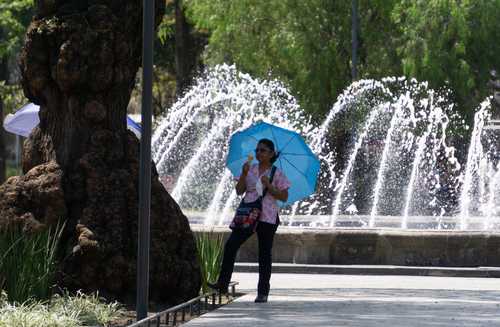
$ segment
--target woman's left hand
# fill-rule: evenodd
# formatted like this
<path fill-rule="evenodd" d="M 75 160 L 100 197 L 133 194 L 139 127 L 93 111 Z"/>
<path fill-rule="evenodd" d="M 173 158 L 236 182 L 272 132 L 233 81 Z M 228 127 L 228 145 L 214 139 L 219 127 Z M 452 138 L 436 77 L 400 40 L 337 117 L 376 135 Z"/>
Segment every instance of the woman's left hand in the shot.
<path fill-rule="evenodd" d="M 279 190 L 275 188 L 271 185 L 270 180 L 268 176 L 261 176 L 261 181 L 264 187 L 266 187 L 271 195 L 278 200 L 285 202 L 287 201 L 288 197 L 288 191 L 287 189 L 283 190 Z"/>
<path fill-rule="evenodd" d="M 267 176 L 262 176 L 261 179 L 262 184 L 267 188 L 269 188 L 271 186 L 269 177 Z"/>

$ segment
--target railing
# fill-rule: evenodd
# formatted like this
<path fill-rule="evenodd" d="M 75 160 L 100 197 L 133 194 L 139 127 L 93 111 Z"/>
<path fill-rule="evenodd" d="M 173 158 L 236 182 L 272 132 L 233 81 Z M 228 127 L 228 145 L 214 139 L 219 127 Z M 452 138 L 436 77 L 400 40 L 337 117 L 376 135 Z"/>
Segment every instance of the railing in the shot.
<path fill-rule="evenodd" d="M 151 327 L 176 326 L 179 322 L 182 323 L 186 321 L 186 315 L 188 312 L 190 317 L 203 315 L 201 314 L 208 312 L 210 307 L 213 311 L 217 306 L 217 299 L 218 301 L 218 305 L 222 305 L 222 293 L 214 291 L 199 296 L 188 301 L 143 319 L 128 326 L 129 327 Z M 236 293 L 236 286 L 239 282 L 232 282 L 228 285 L 231 289 L 232 298 L 234 298 Z"/>

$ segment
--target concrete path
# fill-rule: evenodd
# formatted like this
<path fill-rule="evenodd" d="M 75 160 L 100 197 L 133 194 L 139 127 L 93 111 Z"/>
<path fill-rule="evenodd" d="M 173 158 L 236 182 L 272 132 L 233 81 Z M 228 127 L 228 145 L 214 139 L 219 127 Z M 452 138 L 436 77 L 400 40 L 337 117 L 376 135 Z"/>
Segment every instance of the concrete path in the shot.
<path fill-rule="evenodd" d="M 254 273 L 235 273 L 232 279 L 241 282 L 237 290 L 249 293 L 234 302 L 219 309 L 187 323 L 185 327 L 202 326 L 231 326 L 238 327 L 271 326 L 275 327 L 302 326 L 310 327 L 337 326 L 382 326 L 386 327 L 419 326 L 500 326 L 500 280 L 491 278 L 432 277 L 422 276 L 376 276 L 340 275 L 272 274 L 271 291 L 268 304 L 257 304 L 253 303 L 258 275 Z"/>

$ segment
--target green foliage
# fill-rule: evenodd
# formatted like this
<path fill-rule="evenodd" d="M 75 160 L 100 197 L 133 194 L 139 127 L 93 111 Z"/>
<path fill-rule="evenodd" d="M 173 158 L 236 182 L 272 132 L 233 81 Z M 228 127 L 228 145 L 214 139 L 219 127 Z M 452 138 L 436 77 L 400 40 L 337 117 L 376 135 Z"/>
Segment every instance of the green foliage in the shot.
<path fill-rule="evenodd" d="M 4 297 L 0 299 L 0 326 L 5 327 L 41 327 L 45 326 L 56 327 L 72 327 L 95 326 L 108 326 L 111 321 L 117 319 L 121 314 L 121 308 L 117 302 L 106 304 L 104 300 L 97 295 L 86 295 L 78 292 L 74 297 L 67 294 L 61 296 L 57 295 L 53 296 L 49 303 L 32 301 L 27 303 L 13 305 L 6 302 L 6 294 L 2 293 Z"/>
<path fill-rule="evenodd" d="M 396 50 L 397 46 L 397 24 L 390 18 L 396 4 L 401 0 L 359 0 L 359 55 L 358 70 L 361 78 L 372 78 L 377 79 L 389 76 L 398 76 L 402 75 L 401 61 Z"/>
<path fill-rule="evenodd" d="M 174 1 L 167 1 L 165 14 L 157 30 L 157 39 L 155 43 L 154 64 L 155 62 L 155 73 L 160 74 L 166 73 L 175 75 L 175 6 Z M 171 85 L 166 85 L 164 88 L 169 89 Z"/>
<path fill-rule="evenodd" d="M 48 306 L 41 303 L 25 303 L 15 305 L 5 304 L 0 307 L 0 326 L 5 327 L 40 327 L 44 326 L 59 327 L 77 327 L 81 326 L 75 316 L 58 315 L 50 311 Z"/>
<path fill-rule="evenodd" d="M 198 253 L 198 259 L 200 264 L 202 276 L 202 292 L 207 292 L 208 290 L 207 281 L 216 281 L 219 275 L 221 266 L 223 251 L 223 238 L 221 234 L 217 234 L 212 231 L 210 232 L 199 232 L 196 236 L 196 241 Z"/>
<path fill-rule="evenodd" d="M 169 41 L 173 41 L 175 36 L 175 7 L 172 1 L 167 1 L 165 13 L 161 22 L 157 29 L 157 35 L 158 39 L 162 45 L 166 45 Z"/>
<path fill-rule="evenodd" d="M 476 98 L 476 102 L 488 92 L 486 85 L 489 69 L 500 68 L 500 43 L 496 41 L 500 36 L 497 24 L 500 19 L 500 0 L 483 1 L 469 0 L 434 0 L 424 1 L 402 0 L 396 7 L 393 13 L 393 18 L 400 31 L 400 35 L 398 51 L 402 59 L 403 70 L 406 75 L 429 81 L 432 87 L 449 86 L 455 93 L 460 104 L 464 107 L 472 106 L 470 99 Z"/>
<path fill-rule="evenodd" d="M 262 78 L 277 78 L 289 85 L 304 109 L 321 120 L 338 96 L 351 82 L 351 1 L 311 0 L 307 1 L 289 0 L 181 0 L 190 22 L 197 27 L 190 31 L 194 54 L 204 50 L 203 64 L 235 63 L 240 70 Z M 489 92 L 486 86 L 489 69 L 500 69 L 500 30 L 497 25 L 500 20 L 500 0 L 359 0 L 359 78 L 379 78 L 392 75 L 404 75 L 426 81 L 434 88 L 448 87 L 453 90 L 462 112 L 470 113 Z M 175 1 L 167 0 L 166 14 L 158 29 L 158 41 L 155 45 L 155 115 L 161 114 L 175 99 Z M 0 0 L 0 57 L 11 57 L 20 47 L 33 10 L 33 0 Z M 15 95 L 2 84 L 0 95 L 7 102 L 5 111 L 9 112 L 23 104 L 22 94 L 18 86 Z M 209 44 L 205 47 L 205 36 L 209 34 Z"/>
<path fill-rule="evenodd" d="M 54 228 L 50 228 L 40 231 L 27 232 L 18 228 L 14 228 L 0 231 L 0 288 L 7 292 L 9 301 L 13 302 L 22 303 L 31 299 L 41 300 L 45 300 L 50 297 L 56 271 L 57 249 L 58 243 L 64 226 L 59 225 Z"/>
<path fill-rule="evenodd" d="M 333 97 L 344 88 L 346 80 L 350 80 L 350 65 L 349 61 L 350 45 L 350 3 L 343 1 L 330 1 L 318 0 L 308 1 L 286 0 L 255 1 L 245 0 L 240 1 L 220 0 L 215 1 L 191 0 L 186 2 L 190 16 L 199 28 L 205 28 L 211 31 L 210 41 L 205 55 L 207 64 L 215 64 L 223 62 L 236 63 L 238 68 L 255 76 L 266 77 L 270 75 L 287 82 L 299 97 L 306 109 L 312 112 L 328 110 L 333 101 Z"/>
<path fill-rule="evenodd" d="M 119 316 L 121 312 L 121 307 L 118 302 L 105 303 L 105 299 L 101 298 L 98 293 L 96 294 L 87 295 L 79 291 L 75 296 L 70 296 L 67 292 L 63 296 L 55 295 L 50 302 L 50 309 L 58 314 L 68 316 L 75 316 L 80 323 L 85 326 L 105 326 Z"/>
<path fill-rule="evenodd" d="M 24 95 L 22 88 L 20 84 L 16 84 L 8 85 L 4 81 L 0 81 L 0 97 L 3 101 L 4 109 L 4 115 L 11 113 L 13 113 L 18 109 L 27 103 L 27 101 Z"/>
<path fill-rule="evenodd" d="M 433 0 L 431 1 L 402 1 L 397 7 L 394 13 L 394 19 L 401 28 L 401 46 L 399 50 L 403 58 L 403 68 L 405 73 L 411 76 L 426 77 L 433 85 L 440 81 L 444 81 L 449 73 L 461 75 L 461 78 L 456 82 L 461 84 L 459 89 L 467 89 L 474 86 L 474 82 L 469 78 L 471 66 L 466 62 L 466 46 L 467 40 L 470 36 L 470 31 L 467 25 L 467 13 L 464 7 L 464 1 Z"/>
<path fill-rule="evenodd" d="M 24 34 L 31 18 L 32 9 L 34 4 L 33 0 L 0 0 L 0 57 L 9 56 L 18 50 L 24 38 Z"/>
<path fill-rule="evenodd" d="M 190 18 L 198 28 L 210 30 L 211 36 L 204 55 L 207 64 L 235 63 L 239 69 L 259 77 L 275 77 L 287 82 L 305 109 L 321 118 L 329 110 L 339 93 L 351 83 L 351 1 L 244 0 L 240 1 L 220 0 L 189 0 L 185 2 Z M 462 111 L 472 111 L 475 106 L 487 93 L 486 82 L 490 68 L 500 70 L 500 30 L 497 25 L 500 20 L 500 0 L 483 1 L 469 0 L 359 0 L 359 58 L 358 69 L 360 78 L 379 78 L 387 76 L 404 74 L 422 81 L 429 81 L 432 88 L 449 87 L 454 91 Z"/>
<path fill-rule="evenodd" d="M 15 166 L 9 165 L 7 165 L 6 168 L 6 178 L 8 178 L 14 176 L 20 176 L 22 173 L 22 169 L 19 168 Z"/>

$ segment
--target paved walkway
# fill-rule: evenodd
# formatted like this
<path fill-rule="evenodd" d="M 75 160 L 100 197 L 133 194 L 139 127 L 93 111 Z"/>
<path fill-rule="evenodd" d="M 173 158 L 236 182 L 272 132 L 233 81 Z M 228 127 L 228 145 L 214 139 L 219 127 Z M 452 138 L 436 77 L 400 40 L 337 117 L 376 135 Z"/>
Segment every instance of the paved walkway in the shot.
<path fill-rule="evenodd" d="M 185 327 L 204 326 L 231 326 L 238 327 L 271 326 L 275 327 L 304 326 L 308 327 L 339 326 L 401 327 L 406 326 L 500 326 L 500 280 L 493 278 L 428 277 L 418 276 L 381 276 L 273 274 L 271 282 L 271 292 L 268 304 L 254 304 L 257 273 L 235 273 L 232 279 L 241 282 L 237 290 L 249 293 L 234 302 L 219 309 L 187 323 Z"/>

